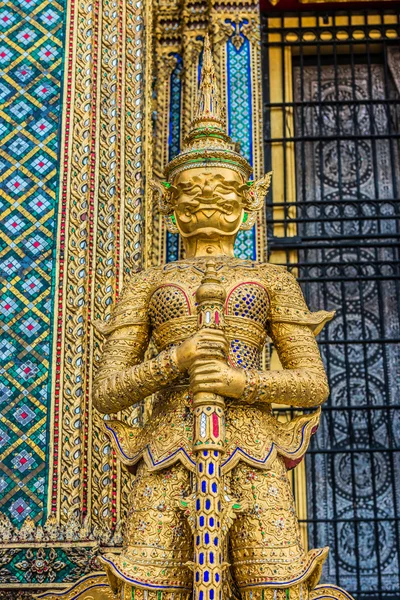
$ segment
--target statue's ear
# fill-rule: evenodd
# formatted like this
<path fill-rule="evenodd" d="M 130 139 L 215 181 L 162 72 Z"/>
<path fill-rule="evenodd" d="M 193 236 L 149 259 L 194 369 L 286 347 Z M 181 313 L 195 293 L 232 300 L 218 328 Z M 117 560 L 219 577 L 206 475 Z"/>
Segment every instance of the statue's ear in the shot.
<path fill-rule="evenodd" d="M 153 192 L 153 197 L 158 203 L 160 212 L 165 215 L 170 215 L 172 211 L 171 198 L 172 200 L 171 188 L 171 184 L 167 182 L 161 182 L 154 179 L 150 179 L 149 184 Z"/>
<path fill-rule="evenodd" d="M 245 193 L 246 201 L 246 208 L 250 211 L 257 211 L 261 209 L 263 205 L 264 201 L 269 189 L 273 172 L 271 171 L 265 175 L 261 178 L 255 181 L 248 181 L 246 185 Z"/>

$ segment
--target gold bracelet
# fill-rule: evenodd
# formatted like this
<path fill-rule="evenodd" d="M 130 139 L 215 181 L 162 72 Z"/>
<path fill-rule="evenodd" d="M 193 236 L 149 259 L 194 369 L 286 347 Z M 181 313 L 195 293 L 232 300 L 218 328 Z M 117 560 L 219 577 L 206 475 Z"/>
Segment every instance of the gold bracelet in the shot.
<path fill-rule="evenodd" d="M 257 401 L 259 394 L 260 382 L 260 378 L 257 370 L 253 369 L 245 369 L 246 383 L 244 392 L 241 398 L 241 400 L 245 403 L 251 404 Z"/>

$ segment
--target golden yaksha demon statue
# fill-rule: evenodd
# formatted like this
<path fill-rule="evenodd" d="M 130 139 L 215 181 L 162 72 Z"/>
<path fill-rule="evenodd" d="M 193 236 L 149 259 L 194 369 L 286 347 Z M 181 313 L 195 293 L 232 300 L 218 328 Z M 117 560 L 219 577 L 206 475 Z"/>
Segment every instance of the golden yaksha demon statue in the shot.
<path fill-rule="evenodd" d="M 216 600 L 238 598 L 245 600 L 306 600 L 310 598 L 351 598 L 336 586 L 317 586 L 328 548 L 304 550 L 287 473 L 302 459 L 319 421 L 320 409 L 282 424 L 270 412 L 273 404 L 310 408 L 320 406 L 328 397 L 328 384 L 315 337 L 334 313 L 309 311 L 295 278 L 283 267 L 234 258 L 234 241 L 239 230 L 251 227 L 270 184 L 270 174 L 255 182 L 249 180 L 252 170 L 226 133 L 209 45 L 206 38 L 195 118 L 182 152 L 167 165 L 165 183 L 155 184 L 160 206 L 170 230 L 180 232 L 187 258 L 137 273 L 126 286 L 111 319 L 102 327 L 106 342 L 94 384 L 94 406 L 103 413 L 116 413 L 154 394 L 153 413 L 144 425 L 132 426 L 117 420 L 105 420 L 105 428 L 120 459 L 134 475 L 131 505 L 126 521 L 122 553 L 104 555 L 101 559 L 117 597 L 135 600 Z M 273 340 L 283 370 L 261 370 L 261 356 L 267 335 Z M 157 353 L 151 360 L 143 358 L 152 339 Z"/>

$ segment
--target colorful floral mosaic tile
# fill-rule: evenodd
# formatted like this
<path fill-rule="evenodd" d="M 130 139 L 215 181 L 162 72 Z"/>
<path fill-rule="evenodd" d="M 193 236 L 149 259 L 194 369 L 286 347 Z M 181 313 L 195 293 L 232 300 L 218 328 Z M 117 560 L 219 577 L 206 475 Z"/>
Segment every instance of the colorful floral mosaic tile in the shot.
<path fill-rule="evenodd" d="M 3 332 L 0 344 L 0 509 L 17 525 L 29 515 L 38 521 L 45 511 L 45 489 L 49 443 L 49 422 L 51 342 L 56 259 L 57 196 L 64 30 L 66 10 L 63 0 L 8 0 L 0 10 L 0 169 L 2 183 L 0 197 L 1 220 L 0 245 L 1 316 Z"/>

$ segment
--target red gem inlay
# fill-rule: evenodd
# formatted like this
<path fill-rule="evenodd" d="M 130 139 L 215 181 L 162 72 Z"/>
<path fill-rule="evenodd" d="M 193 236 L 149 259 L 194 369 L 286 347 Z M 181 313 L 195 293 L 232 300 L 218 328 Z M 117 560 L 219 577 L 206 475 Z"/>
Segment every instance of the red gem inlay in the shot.
<path fill-rule="evenodd" d="M 218 415 L 214 412 L 212 415 L 212 416 L 213 436 L 217 438 L 219 435 L 219 419 Z"/>

